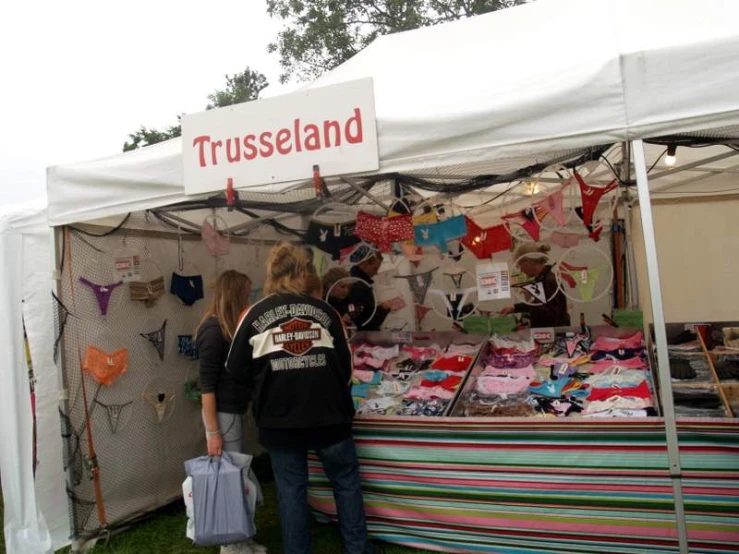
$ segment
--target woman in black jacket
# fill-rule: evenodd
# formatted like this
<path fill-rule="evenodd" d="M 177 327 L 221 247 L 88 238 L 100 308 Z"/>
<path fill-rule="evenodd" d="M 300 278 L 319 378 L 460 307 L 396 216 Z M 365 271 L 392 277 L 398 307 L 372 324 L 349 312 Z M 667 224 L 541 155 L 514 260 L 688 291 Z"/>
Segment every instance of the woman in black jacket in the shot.
<path fill-rule="evenodd" d="M 312 553 L 307 498 L 308 475 L 307 450 L 315 450 L 333 487 L 344 546 L 348 554 L 365 554 L 375 552 L 368 540 L 357 456 L 352 435 L 354 408 L 350 392 L 352 361 L 342 322 L 338 313 L 324 301 L 305 294 L 305 279 L 314 272 L 303 249 L 283 243 L 273 249 L 268 260 L 264 299 L 252 306 L 239 323 L 226 364 L 227 370 L 241 383 L 253 392 L 253 411 L 259 431 L 259 441 L 269 451 L 278 492 L 284 546 L 286 554 L 308 554 Z"/>

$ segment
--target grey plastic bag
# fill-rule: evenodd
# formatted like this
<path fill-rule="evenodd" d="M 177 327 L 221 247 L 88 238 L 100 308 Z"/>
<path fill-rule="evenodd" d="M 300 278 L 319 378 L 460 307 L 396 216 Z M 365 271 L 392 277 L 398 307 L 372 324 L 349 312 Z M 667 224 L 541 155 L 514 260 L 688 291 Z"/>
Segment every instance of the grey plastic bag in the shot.
<path fill-rule="evenodd" d="M 229 454 L 223 453 L 221 457 L 212 457 L 204 456 L 185 461 L 186 472 L 192 479 L 192 489 L 195 527 L 194 540 L 195 544 L 203 546 L 229 544 L 244 541 L 252 537 L 255 533 L 252 517 L 249 517 L 243 487 L 242 468 L 233 462 Z"/>

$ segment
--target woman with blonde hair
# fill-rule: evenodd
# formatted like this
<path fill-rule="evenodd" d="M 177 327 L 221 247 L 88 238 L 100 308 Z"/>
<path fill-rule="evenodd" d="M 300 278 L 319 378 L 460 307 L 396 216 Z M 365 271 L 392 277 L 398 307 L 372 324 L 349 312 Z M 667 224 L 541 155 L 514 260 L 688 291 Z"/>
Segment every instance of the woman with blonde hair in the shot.
<path fill-rule="evenodd" d="M 307 453 L 313 449 L 322 461 L 326 475 L 332 483 L 345 550 L 349 554 L 370 554 L 376 551 L 368 540 L 359 474 L 359 466 L 352 434 L 354 407 L 350 392 L 352 361 L 342 323 L 336 311 L 323 301 L 305 293 L 305 281 L 315 272 L 303 248 L 284 243 L 272 248 L 267 265 L 265 298 L 253 305 L 241 321 L 235 334 L 226 367 L 236 380 L 253 392 L 253 410 L 259 432 L 259 442 L 269 450 L 278 493 L 284 549 L 287 554 L 308 554 L 312 552 L 307 492 L 308 480 Z"/>
<path fill-rule="evenodd" d="M 567 308 L 567 299 L 560 289 L 555 275 L 552 271 L 552 265 L 548 263 L 551 246 L 545 243 L 524 243 L 516 251 L 514 255 L 514 261 L 523 274 L 533 279 L 532 283 L 541 283 L 544 302 L 533 298 L 530 303 L 522 302 L 506 308 L 501 311 L 502 316 L 514 313 L 528 313 L 531 328 L 570 326 L 570 318 Z"/>

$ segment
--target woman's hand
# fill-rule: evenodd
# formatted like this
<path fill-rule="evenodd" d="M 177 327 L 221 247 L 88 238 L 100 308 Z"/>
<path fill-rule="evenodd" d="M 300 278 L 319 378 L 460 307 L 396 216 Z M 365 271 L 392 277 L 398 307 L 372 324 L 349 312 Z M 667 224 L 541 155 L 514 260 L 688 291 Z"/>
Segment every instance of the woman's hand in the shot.
<path fill-rule="evenodd" d="M 504 308 L 500 311 L 500 315 L 508 315 L 513 314 L 515 313 L 515 309 L 513 306 L 509 306 Z"/>
<path fill-rule="evenodd" d="M 221 456 L 223 449 L 223 436 L 219 433 L 207 437 L 207 450 L 209 456 Z"/>

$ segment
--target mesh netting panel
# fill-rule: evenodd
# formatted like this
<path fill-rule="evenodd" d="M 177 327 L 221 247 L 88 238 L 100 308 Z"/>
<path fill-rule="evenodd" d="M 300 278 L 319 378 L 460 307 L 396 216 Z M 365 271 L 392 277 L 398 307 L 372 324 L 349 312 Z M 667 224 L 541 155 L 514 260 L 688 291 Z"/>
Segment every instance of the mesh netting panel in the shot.
<path fill-rule="evenodd" d="M 645 142 L 656 144 L 667 145 L 674 144 L 680 146 L 695 146 L 697 147 L 710 145 L 729 144 L 739 145 L 739 126 L 727 126 L 706 130 L 687 133 L 683 133 L 647 139 Z"/>
<path fill-rule="evenodd" d="M 198 377 L 198 361 L 178 353 L 178 335 L 193 335 L 211 296 L 211 286 L 220 272 L 228 268 L 248 273 L 255 283 L 263 282 L 264 248 L 241 244 L 227 255 L 217 259 L 209 256 L 200 238 L 190 236 L 183 244 L 184 257 L 182 269 L 178 270 L 178 238 L 172 229 L 151 216 L 133 213 L 126 227 L 108 236 L 98 237 L 72 232 L 66 249 L 56 315 L 59 341 L 58 356 L 69 397 L 67 413 L 62 414 L 65 466 L 70 471 L 70 498 L 73 525 L 77 536 L 86 537 L 101 531 L 94 485 L 92 480 L 82 387 L 83 379 L 86 388 L 89 419 L 98 462 L 103 503 L 108 524 L 114 526 L 167 503 L 180 496 L 184 476 L 183 462 L 206 452 L 199 403 L 185 397 L 185 383 Z M 129 284 L 112 286 L 120 280 L 115 270 L 114 259 L 124 250 L 141 254 L 141 281 L 151 281 L 163 276 L 165 293 L 151 306 L 130 299 Z M 128 354 L 128 369 L 106 387 L 80 368 L 88 346 L 93 346 L 110 355 L 124 348 Z M 169 291 L 173 271 L 186 275 L 202 274 L 205 298 L 188 307 Z M 140 335 L 160 329 L 165 319 L 167 323 L 163 336 L 162 359 L 150 340 Z M 109 290 L 96 292 L 94 285 L 104 286 Z"/>

